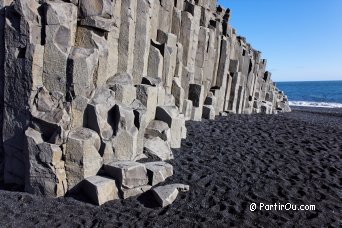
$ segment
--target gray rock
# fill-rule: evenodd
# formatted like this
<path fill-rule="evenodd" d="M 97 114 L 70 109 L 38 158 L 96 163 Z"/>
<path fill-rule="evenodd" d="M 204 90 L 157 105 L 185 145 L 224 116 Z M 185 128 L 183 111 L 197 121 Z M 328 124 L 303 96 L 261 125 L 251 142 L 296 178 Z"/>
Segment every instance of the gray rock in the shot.
<path fill-rule="evenodd" d="M 73 48 L 70 53 L 68 60 L 68 71 L 67 73 L 70 80 L 69 91 L 72 91 L 73 94 L 77 96 L 83 96 L 89 98 L 91 94 L 95 87 L 94 82 L 94 73 L 99 60 L 99 52 L 95 49 Z"/>
<path fill-rule="evenodd" d="M 153 186 L 165 181 L 167 178 L 172 176 L 173 174 L 173 166 L 165 162 L 148 162 L 150 163 L 145 163 L 146 168 L 149 179 L 149 184 Z"/>
<path fill-rule="evenodd" d="M 95 85 L 98 87 L 100 87 L 104 85 L 107 79 L 107 72 L 109 53 L 109 49 L 108 45 L 104 32 L 99 32 L 99 30 L 94 29 L 90 27 L 77 26 L 77 31 L 75 45 L 80 48 L 93 49 L 97 49 L 99 54 L 99 59 L 96 65 L 96 69 L 93 80 Z"/>
<path fill-rule="evenodd" d="M 127 198 L 136 196 L 141 194 L 150 190 L 152 186 L 148 185 L 144 185 L 146 186 L 140 186 L 135 188 L 129 189 L 127 189 L 123 188 L 121 192 L 121 196 L 123 199 L 127 199 Z"/>
<path fill-rule="evenodd" d="M 171 132 L 169 127 L 168 124 L 162 121 L 156 120 L 154 120 L 150 122 L 146 129 L 145 134 L 146 135 L 149 137 L 158 137 L 165 141 L 169 143 L 171 143 Z"/>
<path fill-rule="evenodd" d="M 206 98 L 204 104 L 207 105 L 211 105 L 215 107 L 216 105 L 216 98 L 211 91 L 208 96 Z"/>
<path fill-rule="evenodd" d="M 63 152 L 59 146 L 50 144 L 44 142 L 41 134 L 37 131 L 31 128 L 30 128 L 25 131 L 26 137 L 26 153 L 27 159 L 25 163 L 26 170 L 25 191 L 38 195 L 53 197 L 57 197 L 64 196 L 67 190 L 67 186 L 66 175 L 64 167 L 64 162 L 62 159 Z"/>
<path fill-rule="evenodd" d="M 49 112 L 40 112 L 36 111 L 32 112 L 32 125 L 43 134 L 44 139 L 45 139 L 51 143 L 58 144 L 63 144 L 66 140 L 65 135 L 65 131 L 66 131 L 70 128 L 71 122 L 71 118 L 70 116 L 65 109 L 56 108 Z"/>
<path fill-rule="evenodd" d="M 205 105 L 203 106 L 203 110 L 202 117 L 205 119 L 214 120 L 215 118 L 215 110 L 214 106 L 210 105 Z"/>
<path fill-rule="evenodd" d="M 14 2 L 6 0 L 2 2 L 6 8 L 0 10 L 0 43 L 1 52 L 0 57 L 0 69 L 1 81 L 0 86 L 1 98 L 0 107 L 1 117 L 0 126 L 2 134 L 0 134 L 1 145 L 0 156 L 4 158 L 1 166 L 4 168 L 2 174 L 3 179 L 6 184 L 13 184 L 24 185 L 25 175 L 25 163 L 24 150 L 25 131 L 29 126 L 31 117 L 30 110 L 32 103 L 32 99 L 38 87 L 42 87 L 42 72 L 44 48 L 41 44 L 41 36 L 42 34 L 40 13 L 38 11 L 39 4 L 34 0 L 18 0 Z"/>
<path fill-rule="evenodd" d="M 106 18 L 111 18 L 111 16 L 113 15 L 112 6 L 113 8 L 112 4 L 113 4 L 111 0 L 99 0 L 95 1 L 91 0 L 79 0 L 79 6 L 80 12 L 83 17 L 98 16 L 100 16 Z"/>
<path fill-rule="evenodd" d="M 90 102 L 87 107 L 85 115 L 86 115 L 88 128 L 89 128 L 97 132 L 103 140 L 109 140 L 113 137 L 114 133 L 114 117 L 113 113 L 115 104 L 116 104 L 114 92 L 109 89 L 103 88 L 99 88 L 101 89 L 96 89 L 94 94 Z"/>
<path fill-rule="evenodd" d="M 172 185 L 160 186 L 152 189 L 153 195 L 154 193 L 155 198 L 161 207 L 165 207 L 173 203 L 177 197 L 180 190 L 181 191 L 189 191 L 189 186 L 185 185 L 177 184 L 170 184 Z"/>
<path fill-rule="evenodd" d="M 146 121 L 150 122 L 151 121 L 155 118 L 156 109 L 158 101 L 158 87 L 155 87 L 147 85 L 138 85 L 136 88 L 136 96 L 139 101 L 146 107 L 146 112 L 147 118 L 146 116 Z"/>
<path fill-rule="evenodd" d="M 116 27 L 115 20 L 113 19 L 109 19 L 98 16 L 92 16 L 84 18 L 80 22 L 80 24 L 84 26 L 87 26 L 102 30 L 106 32 L 110 32 L 114 30 Z"/>
<path fill-rule="evenodd" d="M 133 79 L 131 75 L 132 74 L 124 73 L 118 73 L 111 77 L 107 80 L 107 85 L 111 87 L 115 86 L 116 84 L 127 85 L 133 85 Z"/>
<path fill-rule="evenodd" d="M 67 142 L 66 146 L 65 163 L 65 167 L 68 184 L 68 191 L 75 191 L 79 189 L 79 185 L 83 179 L 96 175 L 102 166 L 103 160 L 98 152 L 100 148 L 101 144 L 100 138 L 96 132 L 86 128 L 77 128 L 70 131 Z"/>
<path fill-rule="evenodd" d="M 119 199 L 119 195 L 118 190 L 116 186 L 115 180 L 104 177 L 98 176 L 93 176 L 85 179 L 82 184 L 82 189 L 84 193 L 88 196 L 95 205 L 101 205 L 109 201 L 116 200 L 114 199 Z"/>
<path fill-rule="evenodd" d="M 158 137 L 150 137 L 152 138 L 147 138 L 145 139 L 144 148 L 144 153 L 152 156 L 156 157 L 162 161 L 174 159 L 169 143 L 165 141 Z"/>
<path fill-rule="evenodd" d="M 179 112 L 176 106 L 158 106 L 157 108 L 156 115 L 156 119 L 159 120 L 166 122 L 170 128 L 171 132 L 171 148 L 179 148 L 181 144 L 182 132 L 182 128 L 185 124 L 184 116 L 179 115 Z"/>
<path fill-rule="evenodd" d="M 141 158 L 142 155 L 143 157 L 144 137 L 146 128 L 149 122 L 149 118 L 147 114 L 147 110 L 145 106 L 138 100 L 137 99 L 133 101 L 133 103 L 129 106 L 133 109 L 134 117 L 135 115 L 135 119 L 134 123 L 138 130 L 137 143 L 137 149 L 136 158 L 135 156 L 134 160 L 137 160 Z"/>
<path fill-rule="evenodd" d="M 128 106 L 129 105 L 136 99 L 136 89 L 133 85 L 123 84 L 115 84 L 111 89 L 115 92 L 115 96 L 116 100 Z"/>
<path fill-rule="evenodd" d="M 157 47 L 162 45 L 155 42 L 154 41 L 153 45 L 150 46 L 150 49 L 148 61 L 148 68 L 147 73 L 149 76 L 162 79 L 163 73 L 163 66 L 164 60 L 162 55 L 160 49 L 165 49 L 162 47 L 159 48 Z"/>
<path fill-rule="evenodd" d="M 185 120 L 189 120 L 191 119 L 192 109 L 193 108 L 192 101 L 187 99 L 185 99 L 183 105 L 183 112 Z"/>
<path fill-rule="evenodd" d="M 101 147 L 102 153 L 103 164 L 108 164 L 115 161 L 114 151 L 112 145 L 113 144 L 109 141 L 106 141 L 104 139 Z"/>
<path fill-rule="evenodd" d="M 189 101 L 190 99 L 193 103 L 193 107 L 201 107 L 204 103 L 204 87 L 203 85 L 195 84 L 190 84 L 189 87 Z"/>
<path fill-rule="evenodd" d="M 140 84 L 144 84 L 156 87 L 162 86 L 163 84 L 161 78 L 155 78 L 148 76 L 144 76 L 142 79 L 142 83 Z"/>
<path fill-rule="evenodd" d="M 72 100 L 72 111 L 71 109 L 72 117 L 72 126 L 73 128 L 84 127 L 87 125 L 86 111 L 88 104 L 90 101 L 89 99 L 83 96 L 76 96 L 76 98 Z"/>
<path fill-rule="evenodd" d="M 175 77 L 174 79 L 173 79 L 171 92 L 175 99 L 175 104 L 178 108 L 181 113 L 183 110 L 184 95 L 184 90 L 181 86 L 181 82 L 180 79 Z"/>
<path fill-rule="evenodd" d="M 162 44 L 164 44 L 163 47 L 164 48 L 162 52 L 163 58 L 163 73 L 162 77 L 165 88 L 167 93 L 171 93 L 172 82 L 173 76 L 174 78 L 175 73 L 177 54 L 177 36 L 171 33 L 166 33 L 160 30 L 158 30 L 157 37 L 157 41 Z"/>
<path fill-rule="evenodd" d="M 142 76 L 147 74 L 148 60 L 150 47 L 151 33 L 151 19 L 153 15 L 153 6 L 156 0 L 141 0 L 137 2 L 137 17 L 135 31 L 135 37 L 136 35 L 134 46 L 133 72 L 134 84 L 140 84 Z"/>
<path fill-rule="evenodd" d="M 136 36 L 135 35 L 136 28 L 137 8 L 137 2 L 139 1 L 133 0 L 122 0 L 121 3 L 121 15 L 120 13 L 121 19 L 120 30 L 118 42 L 118 56 L 121 58 L 118 58 L 118 71 L 122 72 L 133 73 L 134 53 L 134 48 Z"/>
<path fill-rule="evenodd" d="M 133 160 L 137 156 L 137 152 L 138 130 L 134 122 L 135 118 L 134 114 L 133 109 L 129 107 L 119 103 L 114 106 L 112 115 L 115 122 L 113 126 L 114 132 L 114 136 L 111 140 L 114 150 L 114 155 L 117 160 Z"/>
<path fill-rule="evenodd" d="M 116 180 L 118 188 L 121 189 L 125 188 L 126 189 L 131 189 L 147 185 L 148 183 L 147 171 L 145 165 L 137 162 L 131 161 L 119 161 L 117 162 L 113 162 L 108 164 L 104 166 L 105 172 Z"/>
<path fill-rule="evenodd" d="M 164 105 L 169 106 L 175 106 L 176 100 L 175 102 L 175 97 L 171 94 L 166 93 L 165 95 L 164 104 Z"/>
<path fill-rule="evenodd" d="M 46 7 L 46 35 L 44 57 L 44 61 L 43 82 L 45 87 L 50 91 L 59 91 L 65 93 L 67 92 L 67 77 L 66 79 L 67 62 L 72 45 L 74 47 L 76 33 L 77 19 L 77 7 L 73 4 L 60 1 L 48 1 Z"/>

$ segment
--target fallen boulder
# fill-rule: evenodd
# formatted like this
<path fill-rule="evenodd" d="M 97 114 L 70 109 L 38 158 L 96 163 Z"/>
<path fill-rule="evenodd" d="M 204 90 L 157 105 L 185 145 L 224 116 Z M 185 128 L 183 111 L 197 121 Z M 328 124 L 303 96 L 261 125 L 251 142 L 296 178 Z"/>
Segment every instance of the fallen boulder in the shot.
<path fill-rule="evenodd" d="M 132 189 L 138 187 L 147 185 L 148 183 L 147 171 L 145 165 L 137 162 L 131 161 L 118 161 L 116 162 L 112 162 L 106 165 L 104 165 L 105 172 L 116 180 L 118 188 L 121 190 L 124 188 L 128 189 Z"/>
<path fill-rule="evenodd" d="M 188 185 L 178 184 L 172 184 L 170 185 L 160 186 L 152 189 L 152 191 L 154 195 L 157 202 L 158 202 L 161 207 L 165 207 L 173 203 L 177 197 L 179 192 L 180 191 L 184 192 L 189 191 L 189 187 Z"/>
<path fill-rule="evenodd" d="M 145 163 L 146 168 L 149 179 L 149 183 L 152 187 L 153 186 L 165 181 L 167 178 L 173 175 L 173 167 L 172 165 L 165 162 L 148 162 L 150 163 Z"/>
<path fill-rule="evenodd" d="M 82 188 L 83 192 L 89 197 L 93 204 L 100 205 L 112 200 L 119 199 L 118 190 L 116 186 L 115 180 L 104 177 L 98 176 L 93 176 L 85 179 L 83 183 Z"/>

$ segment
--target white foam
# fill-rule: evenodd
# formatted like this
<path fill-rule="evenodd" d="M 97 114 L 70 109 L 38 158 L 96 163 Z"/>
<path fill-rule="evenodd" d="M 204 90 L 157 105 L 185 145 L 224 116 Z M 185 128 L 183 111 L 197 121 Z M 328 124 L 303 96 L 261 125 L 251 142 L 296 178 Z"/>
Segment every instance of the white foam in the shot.
<path fill-rule="evenodd" d="M 302 101 L 289 101 L 290 106 L 296 106 L 313 107 L 330 108 L 342 108 L 342 103 L 338 103 L 320 102 Z"/>

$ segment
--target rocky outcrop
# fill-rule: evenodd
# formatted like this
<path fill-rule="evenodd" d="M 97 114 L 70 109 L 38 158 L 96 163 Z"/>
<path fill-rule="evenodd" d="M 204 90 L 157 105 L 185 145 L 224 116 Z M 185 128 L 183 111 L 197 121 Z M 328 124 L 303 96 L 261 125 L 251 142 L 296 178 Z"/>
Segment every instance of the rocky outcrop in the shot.
<path fill-rule="evenodd" d="M 99 205 L 113 199 L 130 197 L 147 191 L 153 186 L 160 183 L 173 174 L 172 166 L 164 162 L 173 158 L 172 148 L 180 148 L 182 138 L 186 138 L 185 120 L 199 121 L 203 118 L 210 119 L 229 113 L 242 114 L 264 113 L 271 114 L 290 111 L 287 98 L 276 86 L 271 79 L 271 73 L 266 70 L 266 60 L 261 58 L 261 53 L 251 47 L 244 37 L 238 36 L 229 23 L 230 11 L 216 6 L 216 0 L 205 1 L 107 0 L 84 0 L 72 1 L 50 0 L 0 0 L 0 129 L 0 175 L 5 184 L 24 186 L 26 191 L 36 194 L 58 197 L 74 191 L 85 191 L 92 202 Z M 162 207 L 174 201 L 178 191 L 176 187 L 154 190 Z M 146 157 L 153 158 L 157 162 L 147 164 L 136 162 Z"/>

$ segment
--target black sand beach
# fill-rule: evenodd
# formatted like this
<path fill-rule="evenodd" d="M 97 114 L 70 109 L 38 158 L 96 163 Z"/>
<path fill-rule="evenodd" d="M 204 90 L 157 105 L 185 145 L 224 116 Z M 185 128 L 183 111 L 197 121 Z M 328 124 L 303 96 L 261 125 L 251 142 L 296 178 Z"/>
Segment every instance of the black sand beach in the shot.
<path fill-rule="evenodd" d="M 152 203 L 146 204 L 147 200 L 151 197 L 150 193 L 126 200 L 110 202 L 100 207 L 77 201 L 70 197 L 57 199 L 47 199 L 23 193 L 0 191 L 0 227 L 131 227 L 227 227 L 231 226 L 246 227 L 342 227 L 342 110 L 338 109 L 331 110 L 325 109 L 295 108 L 292 113 L 273 115 L 230 115 L 226 117 L 218 117 L 216 121 L 188 122 L 188 138 L 182 142 L 182 148 L 174 151 L 175 159 L 171 162 L 176 174 L 165 183 L 181 183 L 190 185 L 190 192 L 180 193 L 174 204 L 163 209 Z M 250 211 L 249 207 L 251 203 L 278 204 L 315 205 L 315 211 Z"/>

